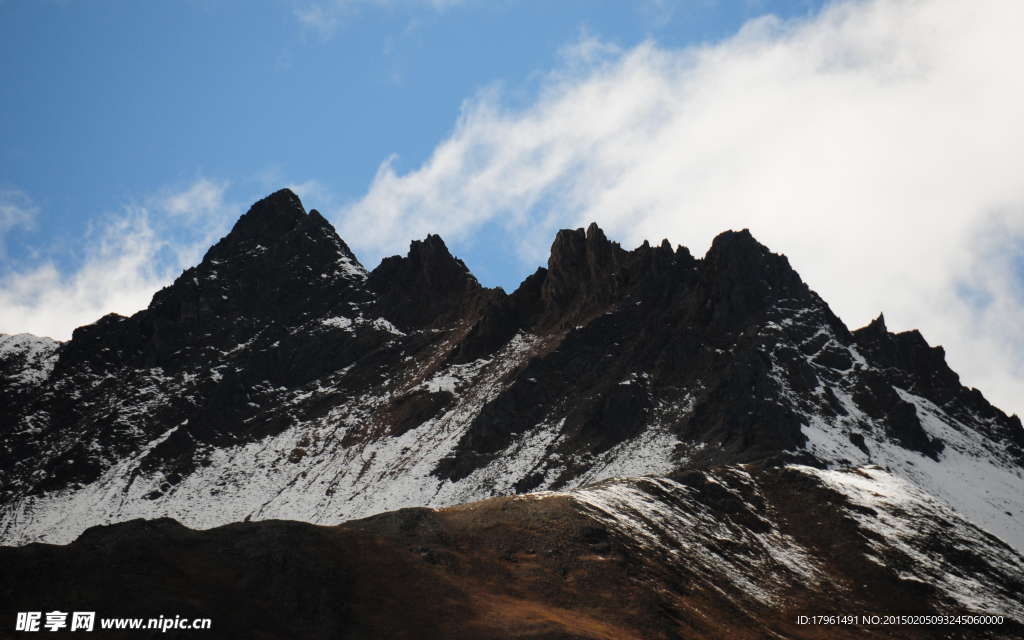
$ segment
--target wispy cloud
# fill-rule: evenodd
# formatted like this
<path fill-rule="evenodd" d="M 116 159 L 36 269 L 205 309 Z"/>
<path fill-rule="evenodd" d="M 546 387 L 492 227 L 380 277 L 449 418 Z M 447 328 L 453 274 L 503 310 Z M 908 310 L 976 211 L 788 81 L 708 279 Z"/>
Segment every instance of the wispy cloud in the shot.
<path fill-rule="evenodd" d="M 224 201 L 226 184 L 200 179 L 183 189 L 164 191 L 139 203 L 129 203 L 119 213 L 106 216 L 85 239 L 86 255 L 84 262 L 72 273 L 62 273 L 51 260 L 27 269 L 9 269 L 0 276 L 0 333 L 29 332 L 62 340 L 69 339 L 74 328 L 90 323 L 111 312 L 129 315 L 147 306 L 154 293 L 171 282 L 185 268 L 198 262 L 207 248 L 224 233 L 241 212 L 241 207 Z"/>
<path fill-rule="evenodd" d="M 408 7 L 425 7 L 441 12 L 462 3 L 466 0 L 327 0 L 320 2 L 308 2 L 297 4 L 294 10 L 294 14 L 302 27 L 315 33 L 324 40 L 330 39 L 339 25 L 359 7 L 394 8 L 403 6 Z"/>
<path fill-rule="evenodd" d="M 334 11 L 329 8 L 325 10 L 324 6 L 319 4 L 313 4 L 295 9 L 295 15 L 301 25 L 305 28 L 313 31 L 319 34 L 321 38 L 326 39 L 331 37 L 337 24 L 337 17 Z"/>
<path fill-rule="evenodd" d="M 326 208 L 331 206 L 334 200 L 334 196 L 330 189 L 320 182 L 312 179 L 302 183 L 289 182 L 283 186 L 289 189 L 296 193 L 304 203 L 316 203 L 316 207 Z"/>
<path fill-rule="evenodd" d="M 452 134 L 419 169 L 398 175 L 391 158 L 382 164 L 365 198 L 335 212 L 334 222 L 367 264 L 402 250 L 409 238 L 439 232 L 451 239 L 468 238 L 485 224 L 501 224 L 518 240 L 524 262 L 542 262 L 554 230 L 595 220 L 627 245 L 667 237 L 701 254 L 720 231 L 747 227 L 773 250 L 783 252 L 851 326 L 860 326 L 883 310 L 891 329 L 920 328 L 932 344 L 943 343 L 953 367 L 1005 408 L 1024 413 L 1024 304 L 1018 272 L 1008 266 L 1024 245 L 1024 118 L 1024 67 L 1009 62 L 1024 59 L 1023 4 L 1011 0 L 965 3 L 955 0 L 878 0 L 832 4 L 816 16 L 786 23 L 769 16 L 753 21 L 731 40 L 700 48 L 667 51 L 651 41 L 621 53 L 591 38 L 570 49 L 532 105 L 508 108 L 497 89 L 468 100 Z"/>
<path fill-rule="evenodd" d="M 31 227 L 38 209 L 29 196 L 20 190 L 14 189 L 0 189 L 0 257 L 4 256 L 4 247 L 3 243 L 4 237 L 11 229 L 19 226 Z"/>

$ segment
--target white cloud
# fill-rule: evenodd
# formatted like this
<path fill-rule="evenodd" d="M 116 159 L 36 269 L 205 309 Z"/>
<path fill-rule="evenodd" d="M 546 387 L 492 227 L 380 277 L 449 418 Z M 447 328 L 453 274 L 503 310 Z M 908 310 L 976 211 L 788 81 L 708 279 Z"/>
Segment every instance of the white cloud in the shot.
<path fill-rule="evenodd" d="M 1024 412 L 1024 303 L 1019 272 L 1011 269 L 1024 244 L 1024 74 L 1023 3 L 1011 0 L 966 3 L 959 0 L 877 0 L 834 4 L 810 19 L 783 23 L 769 16 L 749 23 L 736 37 L 712 46 L 674 51 L 649 43 L 619 53 L 592 39 L 573 48 L 532 105 L 522 109 L 505 108 L 499 91 L 488 91 L 467 102 L 452 134 L 421 168 L 399 176 L 386 160 L 363 199 L 336 212 L 336 227 L 370 265 L 383 255 L 402 252 L 409 238 L 437 232 L 453 240 L 467 238 L 489 221 L 503 224 L 519 243 L 524 262 L 542 262 L 555 229 L 596 221 L 627 246 L 667 237 L 701 255 L 720 231 L 747 227 L 772 250 L 786 253 L 803 276 L 853 328 L 884 311 L 891 330 L 919 328 L 932 344 L 944 344 L 952 367 L 1006 410 Z"/>
<path fill-rule="evenodd" d="M 62 274 L 52 260 L 28 269 L 9 270 L 0 277 L 0 333 L 28 332 L 61 340 L 69 339 L 74 328 L 90 323 L 111 312 L 129 315 L 147 306 L 156 291 L 170 283 L 185 268 L 198 262 L 207 248 L 220 237 L 241 213 L 240 207 L 223 201 L 226 184 L 201 179 L 181 191 L 166 190 L 140 204 L 128 204 L 119 215 L 111 215 L 85 238 L 86 259 L 78 270 L 70 274 Z"/>
<path fill-rule="evenodd" d="M 150 205 L 175 216 L 186 216 L 193 222 L 219 217 L 225 206 L 224 199 L 224 193 L 228 185 L 224 182 L 215 182 L 208 179 L 202 178 L 183 191 L 176 191 L 167 187 L 156 197 L 149 200 Z"/>
<path fill-rule="evenodd" d="M 16 226 L 31 227 L 38 208 L 27 194 L 17 189 L 5 189 L 0 191 L 0 256 L 3 256 L 3 238 L 6 233 Z"/>

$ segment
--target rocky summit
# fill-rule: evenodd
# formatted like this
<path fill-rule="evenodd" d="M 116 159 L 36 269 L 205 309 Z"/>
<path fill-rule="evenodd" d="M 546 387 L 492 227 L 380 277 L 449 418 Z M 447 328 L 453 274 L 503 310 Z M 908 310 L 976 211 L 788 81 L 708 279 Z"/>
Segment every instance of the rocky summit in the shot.
<path fill-rule="evenodd" d="M 430 637 L 758 637 L 765 627 L 784 637 L 841 637 L 839 630 L 791 626 L 794 611 L 834 612 L 851 602 L 867 609 L 998 614 L 1024 622 L 1017 594 L 1024 582 L 1024 429 L 1018 416 L 1008 416 L 967 387 L 919 332 L 890 333 L 882 317 L 852 332 L 782 257 L 759 244 L 747 230 L 723 232 L 702 259 L 666 242 L 626 251 L 597 227 L 557 232 L 548 262 L 511 293 L 483 287 L 435 234 L 367 272 L 327 220 L 285 189 L 255 204 L 203 258 L 131 318 L 111 314 L 77 330 L 66 344 L 28 335 L 0 336 L 0 541 L 9 603 L 94 575 L 143 610 L 168 602 L 236 614 L 248 597 L 277 603 L 252 614 L 269 637 L 407 637 L 417 628 Z M 93 562 L 118 548 L 153 568 L 142 587 L 117 571 L 101 579 Z M 416 610 L 426 626 L 409 628 L 364 599 L 370 592 Z M 271 556 L 295 565 L 282 587 L 261 564 Z M 14 587 L 35 566 L 62 564 L 53 574 Z M 174 576 L 198 568 L 204 577 L 187 589 Z M 985 628 L 996 637 L 1017 637 L 1020 626 Z M 419 587 L 445 596 L 416 604 Z M 850 629 L 850 638 L 893 629 Z M 303 585 L 315 584 L 315 596 L 302 600 Z"/>

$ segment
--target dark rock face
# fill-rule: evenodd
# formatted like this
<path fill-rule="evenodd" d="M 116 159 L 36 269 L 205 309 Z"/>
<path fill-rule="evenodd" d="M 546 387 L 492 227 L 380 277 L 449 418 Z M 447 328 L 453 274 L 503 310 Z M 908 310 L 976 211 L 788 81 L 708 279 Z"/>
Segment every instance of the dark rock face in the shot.
<path fill-rule="evenodd" d="M 384 421 L 391 425 L 391 435 L 397 437 L 419 426 L 425 422 L 436 417 L 454 402 L 455 398 L 451 393 L 443 391 L 433 393 L 422 391 L 415 391 L 394 400 L 388 407 L 391 415 L 384 417 Z"/>
<path fill-rule="evenodd" d="M 77 330 L 69 343 L 41 348 L 35 365 L 13 351 L 0 351 L 4 406 L 0 410 L 0 541 L 29 541 L 56 529 L 70 540 L 88 524 L 171 513 L 191 525 L 216 526 L 209 500 L 230 512 L 265 518 L 274 513 L 331 523 L 405 504 L 446 504 L 490 495 L 577 486 L 615 473 L 646 474 L 768 460 L 798 462 L 818 467 L 964 454 L 1019 475 L 1024 459 L 1024 428 L 966 387 L 917 332 L 890 334 L 882 319 L 851 333 L 781 256 L 760 245 L 747 230 L 723 232 L 701 260 L 664 242 L 626 251 L 596 227 L 558 232 L 548 262 L 512 293 L 483 288 L 437 235 L 412 242 L 408 256 L 390 257 L 368 274 L 328 222 L 286 189 L 256 203 L 206 256 L 131 318 L 110 315 Z M 27 371 L 38 373 L 31 384 L 13 384 Z M 72 523 L 69 512 L 92 514 Z"/>
<path fill-rule="evenodd" d="M 401 329 L 418 329 L 434 325 L 445 326 L 461 320 L 467 307 L 480 303 L 479 298 L 489 298 L 464 263 L 451 255 L 442 239 L 436 235 L 428 235 L 424 241 L 412 241 L 408 257 L 393 256 L 384 260 L 370 276 L 368 288 L 379 296 L 373 312 L 388 319 Z"/>
<path fill-rule="evenodd" d="M 632 253 L 623 251 L 592 224 L 586 235 L 581 230 L 559 232 L 541 288 L 542 312 L 531 329 L 554 325 L 568 332 L 558 349 L 527 365 L 514 384 L 480 414 L 461 443 L 462 465 L 445 464 L 439 472 L 455 479 L 473 469 L 473 453 L 489 454 L 502 449 L 514 435 L 528 431 L 554 408 L 565 417 L 566 451 L 603 451 L 637 434 L 651 418 L 651 397 L 664 387 L 689 388 L 712 381 L 722 402 L 698 405 L 696 437 L 722 436 L 729 441 L 739 439 L 738 450 L 755 449 L 754 456 L 767 451 L 794 450 L 802 441 L 797 420 L 775 404 L 755 396 L 759 380 L 763 397 L 773 391 L 766 375 L 771 366 L 757 348 L 737 350 L 735 339 L 762 321 L 773 304 L 793 294 L 813 303 L 812 295 L 783 258 L 769 253 L 745 231 L 720 235 L 705 260 L 697 263 L 683 247 L 674 252 L 664 243 L 655 249 L 646 244 Z M 711 363 L 705 352 L 711 342 L 729 346 L 737 357 Z M 742 425 L 757 421 L 758 428 Z"/>

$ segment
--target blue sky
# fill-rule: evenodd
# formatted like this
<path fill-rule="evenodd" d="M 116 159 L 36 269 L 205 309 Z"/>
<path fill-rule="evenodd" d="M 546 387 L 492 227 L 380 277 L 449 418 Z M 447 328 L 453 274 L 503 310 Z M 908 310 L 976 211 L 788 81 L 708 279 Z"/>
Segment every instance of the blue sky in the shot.
<path fill-rule="evenodd" d="M 497 0 L 184 0 L 158 3 L 0 0 L 0 332 L 28 332 L 67 339 L 72 329 L 108 312 L 133 313 L 206 250 L 252 202 L 286 185 L 327 216 L 368 268 L 429 232 L 440 233 L 485 285 L 511 289 L 545 260 L 555 230 L 596 221 L 627 248 L 666 237 L 701 256 L 717 232 L 744 227 L 791 262 L 852 328 L 884 312 L 891 330 L 920 329 L 932 344 L 943 344 L 954 369 L 1007 410 L 1024 411 L 1024 202 L 1024 104 L 1024 5 L 1014 0 L 855 0 L 826 3 L 797 0 L 641 0 L 636 2 Z"/>
<path fill-rule="evenodd" d="M 7 260 L 15 264 L 50 258 L 68 270 L 84 259 L 77 241 L 102 214 L 166 189 L 183 188 L 201 177 L 231 184 L 225 197 L 247 203 L 288 182 L 318 181 L 340 202 L 362 197 L 382 161 L 395 154 L 397 169 L 417 167 L 452 129 L 463 100 L 498 84 L 528 102 L 536 89 L 536 78 L 557 63 L 558 51 L 589 33 L 627 48 L 650 38 L 672 47 L 719 39 L 736 31 L 747 18 L 769 11 L 800 16 L 813 9 L 808 2 L 603 2 L 599 0 L 464 2 L 438 6 L 425 2 L 294 3 L 283 1 L 248 2 L 217 0 L 146 3 L 65 1 L 0 3 L 0 85 L 6 88 L 0 106 L 0 185 L 26 193 L 39 208 L 33 226 L 11 228 L 5 242 Z M 522 268 L 507 275 L 482 263 L 483 279 L 510 287 L 518 283 Z"/>

